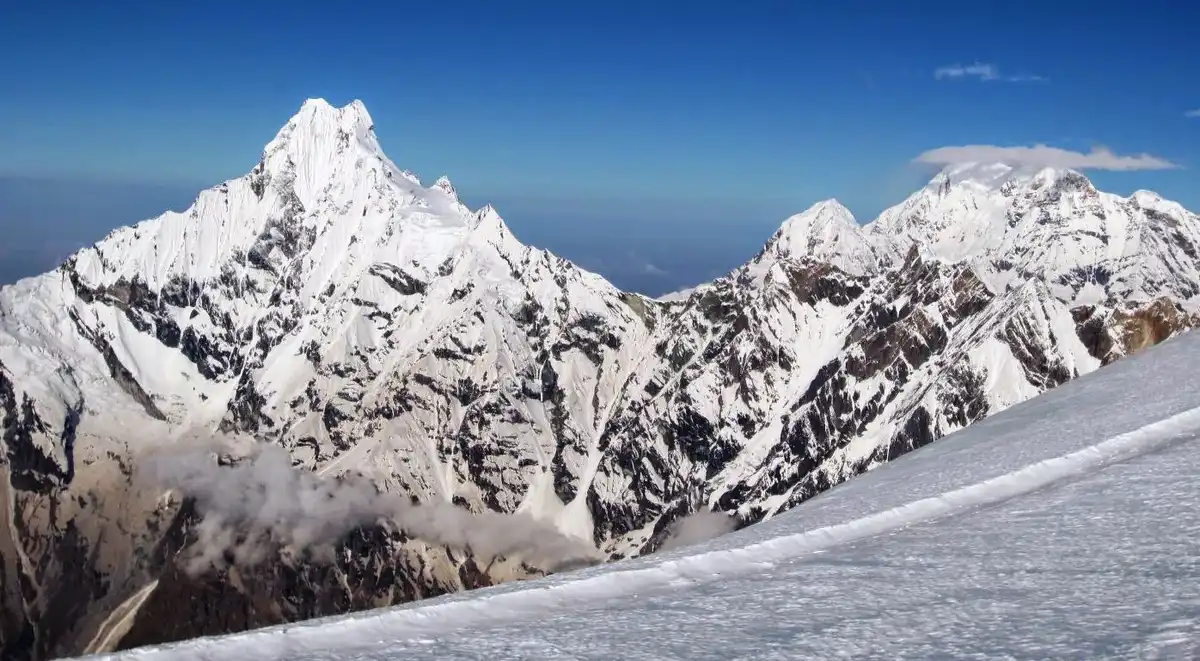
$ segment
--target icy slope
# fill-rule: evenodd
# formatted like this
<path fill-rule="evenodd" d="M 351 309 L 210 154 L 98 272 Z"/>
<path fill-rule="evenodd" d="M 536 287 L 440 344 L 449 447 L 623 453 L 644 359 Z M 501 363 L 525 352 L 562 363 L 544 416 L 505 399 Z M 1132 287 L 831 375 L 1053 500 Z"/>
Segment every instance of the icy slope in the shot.
<path fill-rule="evenodd" d="M 1126 200 L 1099 193 L 1077 173 L 1013 172 L 1001 166 L 946 171 L 908 201 L 862 229 L 843 206 L 829 200 L 787 220 L 750 262 L 722 278 L 660 301 L 617 290 L 602 278 L 517 240 L 494 208 L 467 209 L 445 177 L 427 187 L 384 155 L 365 107 L 311 100 L 269 141 L 249 174 L 201 193 L 192 207 L 116 231 L 54 272 L 0 290 L 0 415 L 5 525 L 0 528 L 0 650 L 33 658 L 162 642 L 386 605 L 538 574 L 546 568 L 481 561 L 467 550 L 413 538 L 387 520 L 347 534 L 332 562 L 275 562 L 192 578 L 179 571 L 179 559 L 195 542 L 198 513 L 133 479 L 145 451 L 224 434 L 284 447 L 296 466 L 332 480 L 362 473 L 385 491 L 417 502 L 535 517 L 612 559 L 656 550 L 674 521 L 699 509 L 733 513 L 743 525 L 765 520 L 871 468 L 1190 328 L 1200 279 L 1189 256 L 1200 243 L 1200 222 L 1179 206 L 1142 192 Z"/>
<path fill-rule="evenodd" d="M 420 605 L 133 652 L 118 659 L 252 658 L 527 658 L 537 656 L 580 658 L 758 658 L 778 652 L 792 658 L 928 658 L 931 653 L 959 658 L 1185 658 L 1200 651 L 1200 566 L 1194 561 L 1200 524 L 1194 475 L 1200 467 L 1200 335 L 1188 334 L 1016 407 L 839 486 L 766 523 L 694 547 L 534 581 L 424 602 Z"/>

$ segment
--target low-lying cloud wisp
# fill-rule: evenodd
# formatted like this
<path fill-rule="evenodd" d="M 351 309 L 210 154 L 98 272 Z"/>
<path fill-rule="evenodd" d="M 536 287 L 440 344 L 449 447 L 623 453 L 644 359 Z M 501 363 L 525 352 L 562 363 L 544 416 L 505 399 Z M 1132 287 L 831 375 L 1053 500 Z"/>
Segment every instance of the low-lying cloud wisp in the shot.
<path fill-rule="evenodd" d="M 709 540 L 733 531 L 738 525 L 737 517 L 722 513 L 705 510 L 699 510 L 675 522 L 670 526 L 667 537 L 660 547 L 660 551 L 666 551 L 687 546 Z"/>
<path fill-rule="evenodd" d="M 600 561 L 599 553 L 586 542 L 567 537 L 551 525 L 528 516 L 488 512 L 477 515 L 448 503 L 412 504 L 406 497 L 381 491 L 368 479 L 354 476 L 326 477 L 292 466 L 290 453 L 272 444 L 256 444 L 247 456 L 236 462 L 220 462 L 215 459 L 229 449 L 219 444 L 189 444 L 187 448 L 156 452 L 141 463 L 141 476 L 153 487 L 174 491 L 194 502 L 201 519 L 195 529 L 197 538 L 186 568 L 194 574 L 230 562 L 243 565 L 256 564 L 279 550 L 301 553 L 327 549 L 357 527 L 390 522 L 410 536 L 426 542 L 469 552 L 480 559 L 516 558 L 547 570 Z"/>

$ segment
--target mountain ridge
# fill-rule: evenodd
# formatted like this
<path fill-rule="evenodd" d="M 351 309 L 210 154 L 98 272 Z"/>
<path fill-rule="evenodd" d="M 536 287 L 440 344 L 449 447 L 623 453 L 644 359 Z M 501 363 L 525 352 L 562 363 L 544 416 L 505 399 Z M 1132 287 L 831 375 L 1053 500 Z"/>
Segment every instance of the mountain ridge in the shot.
<path fill-rule="evenodd" d="M 864 227 L 841 205 L 828 200 L 788 219 L 749 263 L 668 303 L 619 290 L 602 277 L 519 241 L 491 205 L 470 211 L 444 176 L 428 187 L 384 156 L 365 106 L 311 100 L 276 134 L 251 172 L 202 192 L 191 207 L 115 231 L 53 272 L 0 289 L 0 405 L 7 482 L 0 491 L 8 518 L 0 542 L 3 648 L 30 658 L 155 642 L 379 605 L 533 575 L 546 568 L 485 562 L 468 551 L 410 537 L 385 522 L 351 532 L 333 562 L 232 568 L 193 578 L 173 568 L 194 537 L 199 513 L 135 482 L 137 458 L 148 448 L 170 447 L 193 435 L 230 436 L 283 447 L 297 467 L 323 475 L 366 474 L 385 491 L 477 512 L 494 511 L 539 519 L 615 558 L 654 551 L 681 517 L 708 509 L 734 514 L 743 525 L 769 517 L 871 467 L 1197 324 L 1200 276 L 1189 257 L 1200 243 L 1200 219 L 1158 197 L 1103 195 L 1077 173 L 1046 172 L 991 188 L 943 176 Z M 188 602 L 188 610 L 153 607 Z"/>

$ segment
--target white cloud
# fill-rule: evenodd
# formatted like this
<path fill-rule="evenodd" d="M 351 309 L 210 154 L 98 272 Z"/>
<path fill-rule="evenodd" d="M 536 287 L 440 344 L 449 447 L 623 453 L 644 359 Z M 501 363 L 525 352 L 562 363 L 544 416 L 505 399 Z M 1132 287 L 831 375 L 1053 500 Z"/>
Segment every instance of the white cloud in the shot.
<path fill-rule="evenodd" d="M 1200 109 L 1195 109 L 1184 112 L 1184 116 L 1188 118 L 1200 118 Z"/>
<path fill-rule="evenodd" d="M 659 277 L 669 275 L 669 272 L 655 264 L 650 260 L 640 255 L 636 251 L 631 251 L 626 254 L 628 262 L 626 268 L 643 275 Z"/>
<path fill-rule="evenodd" d="M 998 69 L 993 65 L 980 63 L 976 63 L 971 65 L 963 65 L 957 64 L 940 67 L 936 69 L 934 74 L 936 79 L 959 79 L 967 77 L 977 77 L 983 80 L 995 80 L 998 76 Z"/>
<path fill-rule="evenodd" d="M 992 64 L 976 62 L 968 65 L 956 64 L 939 67 L 934 72 L 935 79 L 942 80 L 959 80 L 967 78 L 976 78 L 982 81 L 1027 82 L 1040 82 L 1046 80 L 1044 77 L 1030 74 L 1003 75 L 998 67 Z"/>
<path fill-rule="evenodd" d="M 1002 163 L 1059 168 L 1127 171 L 1176 169 L 1180 166 L 1158 157 L 1147 154 L 1131 155 L 1117 155 L 1107 148 L 1097 147 L 1087 153 L 1077 152 L 1039 144 L 1031 147 L 1022 146 L 1008 147 L 989 145 L 948 146 L 927 151 L 915 157 L 914 162 L 941 165 L 968 163 Z"/>
<path fill-rule="evenodd" d="M 670 273 L 650 262 L 646 262 L 641 265 L 641 270 L 644 274 L 658 276 L 668 275 Z"/>

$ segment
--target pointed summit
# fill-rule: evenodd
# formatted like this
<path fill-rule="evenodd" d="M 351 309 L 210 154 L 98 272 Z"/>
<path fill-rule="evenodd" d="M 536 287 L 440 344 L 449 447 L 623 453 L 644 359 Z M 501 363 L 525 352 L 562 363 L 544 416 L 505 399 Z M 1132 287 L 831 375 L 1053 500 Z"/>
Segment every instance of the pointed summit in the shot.
<path fill-rule="evenodd" d="M 457 193 L 455 188 L 448 177 L 443 175 L 444 176 L 439 177 L 434 184 L 434 188 L 441 190 L 454 200 L 458 201 Z"/>
<path fill-rule="evenodd" d="M 1147 190 L 1137 190 L 1126 199 L 1134 206 L 1142 210 L 1179 219 L 1192 218 L 1197 216 L 1176 201 L 1168 200 L 1155 192 Z"/>
<path fill-rule="evenodd" d="M 493 234 L 507 232 L 507 227 L 501 216 L 492 205 L 488 203 L 474 213 L 471 225 L 472 229 L 482 234 Z"/>
<path fill-rule="evenodd" d="M 803 259 L 808 258 L 828 262 L 852 274 L 860 275 L 876 270 L 878 261 L 875 249 L 866 239 L 851 211 L 834 198 L 817 203 L 802 213 L 789 217 L 767 243 L 764 254 L 778 258 Z"/>
<path fill-rule="evenodd" d="M 1075 192 L 1093 196 L 1099 193 L 1088 177 L 1075 170 L 1063 168 L 1051 168 L 1047 167 L 1038 171 L 1030 180 L 1029 186 L 1034 190 L 1040 190 L 1053 191 L 1057 193 Z"/>
<path fill-rule="evenodd" d="M 369 127 L 373 125 L 372 119 L 363 102 L 357 99 L 340 108 L 334 106 L 322 98 L 310 98 L 303 102 L 297 117 L 307 114 L 333 114 L 340 117 L 362 122 Z"/>
<path fill-rule="evenodd" d="M 476 239 L 488 242 L 514 250 L 523 246 L 515 237 L 501 216 L 491 204 L 487 204 L 476 212 L 473 217 L 471 227 L 472 236 Z"/>
<path fill-rule="evenodd" d="M 334 107 L 322 98 L 307 99 L 264 149 L 262 159 L 255 173 L 275 182 L 288 182 L 305 207 L 315 202 L 329 183 L 336 180 L 343 181 L 363 173 L 359 170 L 370 170 L 372 161 L 381 175 L 387 176 L 383 171 L 392 169 L 375 137 L 373 121 L 364 104 L 356 100 L 342 107 Z"/>
<path fill-rule="evenodd" d="M 339 108 L 320 98 L 307 99 L 267 146 L 267 151 L 292 143 L 330 138 L 345 144 L 349 138 L 374 141 L 374 123 L 364 104 L 359 99 Z"/>
<path fill-rule="evenodd" d="M 776 234 L 775 241 L 783 249 L 798 256 L 801 256 L 832 241 L 836 242 L 844 234 L 857 232 L 857 223 L 849 209 L 835 199 L 829 199 L 817 203 L 805 211 L 787 219 Z"/>

